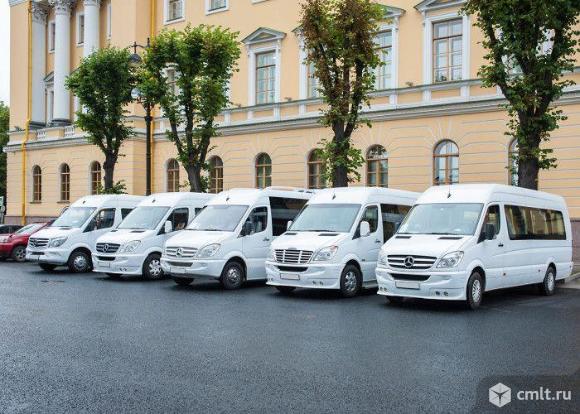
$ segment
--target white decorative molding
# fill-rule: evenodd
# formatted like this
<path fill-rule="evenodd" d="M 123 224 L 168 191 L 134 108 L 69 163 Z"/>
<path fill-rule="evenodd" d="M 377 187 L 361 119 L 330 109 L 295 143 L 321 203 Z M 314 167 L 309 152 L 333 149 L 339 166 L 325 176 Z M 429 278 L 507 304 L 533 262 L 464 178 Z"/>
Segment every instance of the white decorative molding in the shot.
<path fill-rule="evenodd" d="M 64 138 L 70 138 L 74 136 L 75 134 L 75 127 L 72 125 L 68 126 L 65 126 L 64 129 Z"/>
<path fill-rule="evenodd" d="M 438 10 L 447 8 L 460 6 L 466 3 L 467 0 L 424 0 L 413 7 L 421 13 L 425 13 L 429 11 Z"/>
<path fill-rule="evenodd" d="M 49 4 L 54 7 L 55 13 L 56 14 L 65 14 L 69 16 L 70 16 L 71 11 L 76 2 L 76 0 L 49 0 Z"/>
<path fill-rule="evenodd" d="M 48 12 L 48 8 L 45 4 L 37 2 L 32 2 L 32 12 L 33 22 L 37 22 L 42 24 L 46 24 L 47 20 Z"/>
<path fill-rule="evenodd" d="M 84 6 L 93 6 L 100 7 L 101 3 L 101 0 L 83 0 L 84 2 Z"/>

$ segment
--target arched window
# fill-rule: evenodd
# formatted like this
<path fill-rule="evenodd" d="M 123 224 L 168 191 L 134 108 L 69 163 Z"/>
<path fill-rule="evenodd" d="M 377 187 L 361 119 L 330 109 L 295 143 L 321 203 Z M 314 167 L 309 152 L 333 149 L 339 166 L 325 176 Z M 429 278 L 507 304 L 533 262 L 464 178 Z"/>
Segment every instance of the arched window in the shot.
<path fill-rule="evenodd" d="M 33 176 L 33 202 L 41 202 L 42 200 L 42 172 L 41 168 L 37 165 L 35 165 L 32 170 Z"/>
<path fill-rule="evenodd" d="M 322 159 L 321 152 L 319 149 L 315 149 L 310 152 L 308 159 L 308 189 L 321 189 L 326 187 L 326 183 L 324 178 L 322 174 L 324 165 Z"/>
<path fill-rule="evenodd" d="M 219 193 L 223 191 L 223 162 L 220 157 L 214 156 L 209 160 L 210 178 L 210 190 L 209 188 L 210 193 Z"/>
<path fill-rule="evenodd" d="M 91 195 L 95 195 L 99 194 L 100 189 L 102 185 L 102 173 L 101 164 L 95 160 L 91 165 L 90 171 L 91 181 L 90 187 L 91 189 Z"/>
<path fill-rule="evenodd" d="M 517 139 L 513 139 L 510 144 L 508 154 L 509 170 L 509 181 L 510 185 L 517 186 L 519 185 L 518 170 L 519 161 L 518 159 L 519 151 Z"/>
<path fill-rule="evenodd" d="M 263 188 L 271 186 L 271 182 L 272 166 L 271 159 L 269 155 L 265 153 L 260 153 L 256 159 L 256 188 Z"/>
<path fill-rule="evenodd" d="M 367 186 L 388 187 L 388 158 L 386 149 L 379 145 L 375 145 L 368 150 L 367 155 Z"/>
<path fill-rule="evenodd" d="M 459 182 L 459 153 L 457 145 L 452 141 L 448 140 L 444 140 L 437 145 L 434 152 L 434 185 L 455 184 Z"/>
<path fill-rule="evenodd" d="M 180 170 L 178 161 L 175 159 L 170 159 L 167 163 L 167 192 L 179 192 Z"/>
<path fill-rule="evenodd" d="M 62 164 L 60 167 L 60 201 L 65 202 L 70 202 L 70 168 L 68 164 Z"/>

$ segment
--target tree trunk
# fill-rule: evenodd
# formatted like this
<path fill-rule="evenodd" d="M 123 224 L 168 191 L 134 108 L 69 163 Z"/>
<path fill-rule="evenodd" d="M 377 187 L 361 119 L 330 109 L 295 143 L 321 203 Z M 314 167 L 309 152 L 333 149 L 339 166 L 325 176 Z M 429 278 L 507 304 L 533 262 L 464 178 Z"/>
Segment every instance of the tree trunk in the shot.
<path fill-rule="evenodd" d="M 203 192 L 203 189 L 201 177 L 201 168 L 194 165 L 192 166 L 187 166 L 186 169 L 190 186 L 190 192 L 196 192 L 198 193 Z"/>
<path fill-rule="evenodd" d="M 536 190 L 538 189 L 538 183 L 539 169 L 538 160 L 534 158 L 534 159 L 529 158 L 527 159 L 520 159 L 518 165 L 518 186 L 529 189 Z"/>
<path fill-rule="evenodd" d="M 334 159 L 347 159 L 347 154 L 341 154 L 344 150 L 343 144 L 346 139 L 344 132 L 344 125 L 342 122 L 338 122 L 333 126 L 334 134 L 335 150 Z M 348 168 L 344 165 L 333 165 L 333 172 L 332 177 L 333 187 L 348 187 Z"/>
<path fill-rule="evenodd" d="M 113 188 L 114 184 L 114 172 L 116 161 L 115 157 L 112 155 L 106 154 L 106 158 L 103 165 L 104 173 L 104 188 L 105 192 L 109 191 Z"/>

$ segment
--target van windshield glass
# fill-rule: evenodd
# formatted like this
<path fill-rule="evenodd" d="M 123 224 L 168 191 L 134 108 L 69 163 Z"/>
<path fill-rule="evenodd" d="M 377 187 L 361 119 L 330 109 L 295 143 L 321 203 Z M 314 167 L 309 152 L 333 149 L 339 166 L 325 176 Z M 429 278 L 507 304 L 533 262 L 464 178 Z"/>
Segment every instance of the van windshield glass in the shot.
<path fill-rule="evenodd" d="M 94 207 L 71 207 L 66 210 L 59 218 L 55 220 L 51 227 L 62 227 L 79 228 L 83 226 L 92 215 L 96 208 Z"/>
<path fill-rule="evenodd" d="M 361 204 L 310 204 L 305 207 L 296 219 L 289 230 L 293 231 L 332 232 L 349 232 L 361 207 Z"/>
<path fill-rule="evenodd" d="M 237 227 L 249 206 L 243 205 L 209 205 L 204 208 L 194 219 L 188 227 L 187 230 L 204 231 L 224 231 L 233 232 Z"/>
<path fill-rule="evenodd" d="M 483 206 L 483 204 L 452 203 L 437 203 L 435 204 L 421 204 L 414 206 L 401 225 L 398 234 L 424 234 L 447 235 L 474 235 Z"/>
<path fill-rule="evenodd" d="M 169 209 L 169 207 L 160 207 L 144 206 L 142 207 L 138 207 L 128 214 L 118 227 L 120 229 L 145 230 L 154 230 L 165 216 Z"/>

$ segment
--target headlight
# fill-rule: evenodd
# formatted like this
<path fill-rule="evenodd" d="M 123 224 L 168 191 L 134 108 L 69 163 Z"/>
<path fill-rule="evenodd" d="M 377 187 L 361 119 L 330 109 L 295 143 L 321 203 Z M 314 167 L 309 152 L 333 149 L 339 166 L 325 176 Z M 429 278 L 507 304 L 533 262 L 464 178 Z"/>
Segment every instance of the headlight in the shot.
<path fill-rule="evenodd" d="M 378 261 L 380 265 L 387 266 L 388 264 L 388 256 L 385 252 L 381 250 L 379 253 Z"/>
<path fill-rule="evenodd" d="M 318 251 L 314 257 L 313 261 L 328 261 L 333 258 L 339 248 L 336 246 L 331 246 L 322 249 Z"/>
<path fill-rule="evenodd" d="M 121 249 L 119 249 L 119 253 L 132 253 L 140 246 L 141 242 L 142 241 L 136 240 L 128 243 L 121 247 Z"/>
<path fill-rule="evenodd" d="M 214 256 L 220 248 L 220 244 L 215 243 L 217 244 L 211 244 L 204 247 L 198 251 L 197 256 L 199 258 L 208 258 Z"/>
<path fill-rule="evenodd" d="M 48 247 L 52 247 L 56 248 L 61 246 L 67 241 L 67 237 L 58 237 L 60 238 L 51 239 L 48 245 Z"/>
<path fill-rule="evenodd" d="M 436 267 L 439 268 L 453 268 L 457 266 L 459 264 L 463 257 L 464 253 L 460 251 L 456 251 L 458 252 L 454 252 L 447 254 L 440 259 Z"/>

